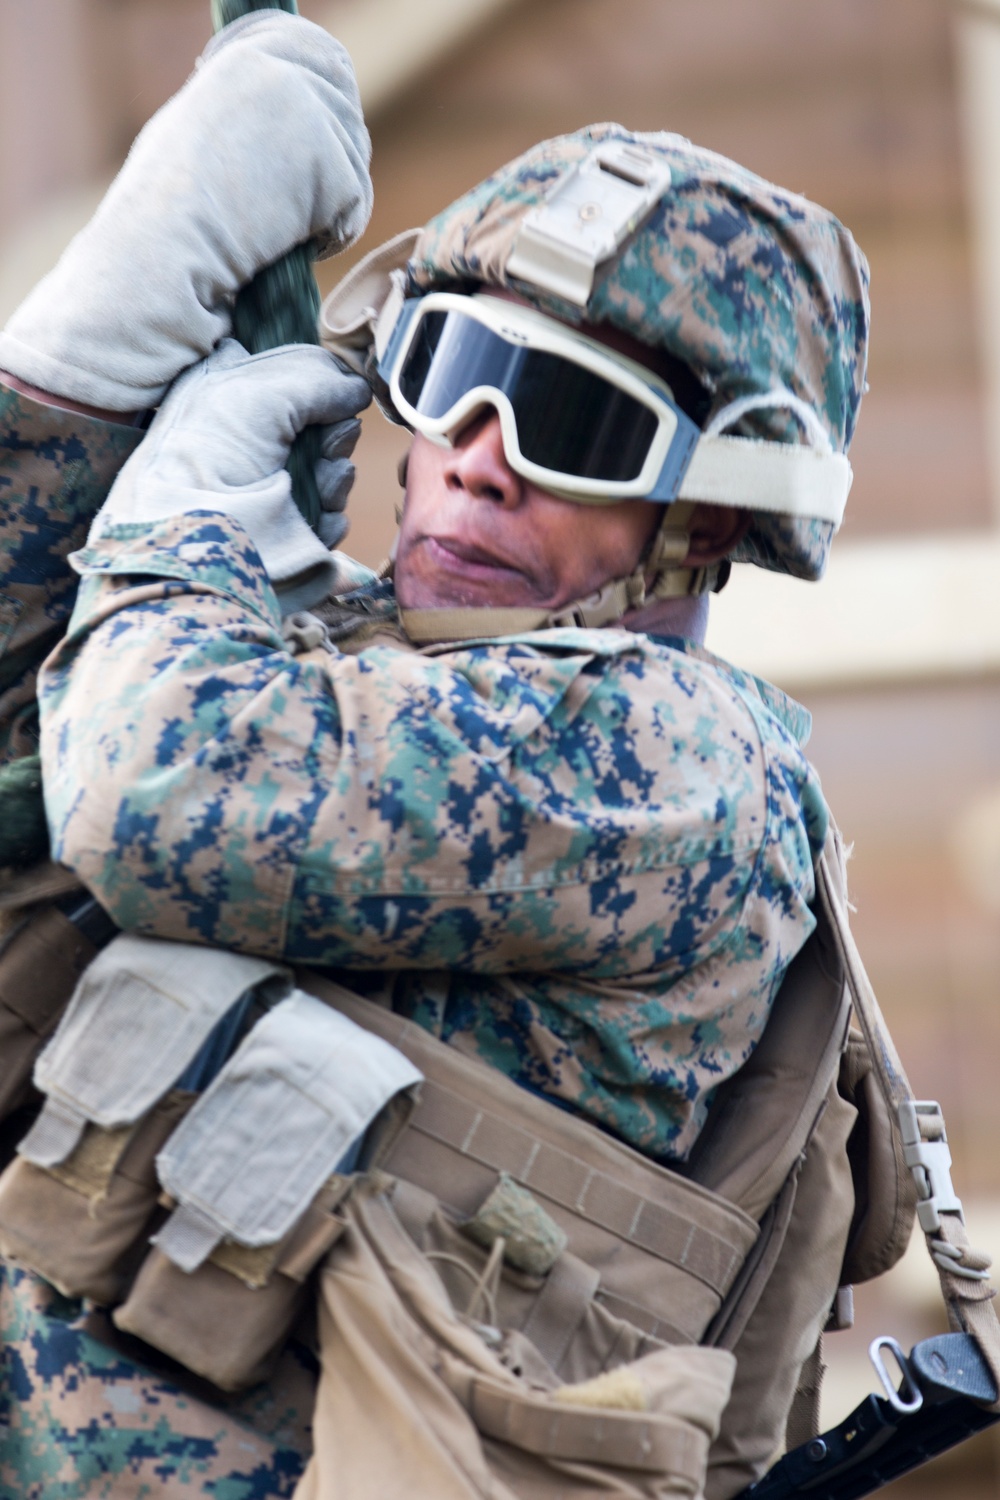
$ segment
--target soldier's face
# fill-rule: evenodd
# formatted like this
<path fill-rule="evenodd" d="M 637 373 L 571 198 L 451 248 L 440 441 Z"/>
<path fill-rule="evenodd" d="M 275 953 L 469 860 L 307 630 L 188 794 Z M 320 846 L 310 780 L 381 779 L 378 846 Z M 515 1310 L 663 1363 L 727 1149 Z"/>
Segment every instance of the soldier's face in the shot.
<path fill-rule="evenodd" d="M 405 500 L 394 573 L 397 597 L 404 608 L 437 608 L 453 606 L 531 606 L 554 609 L 591 594 L 608 581 L 629 574 L 639 562 L 663 515 L 659 506 L 639 499 L 606 506 L 581 505 L 558 497 L 521 478 L 506 462 L 497 412 L 488 407 L 476 415 L 447 450 L 416 434 L 409 456 Z M 588 329 L 591 335 L 645 363 L 650 351 L 635 341 L 603 329 Z"/>

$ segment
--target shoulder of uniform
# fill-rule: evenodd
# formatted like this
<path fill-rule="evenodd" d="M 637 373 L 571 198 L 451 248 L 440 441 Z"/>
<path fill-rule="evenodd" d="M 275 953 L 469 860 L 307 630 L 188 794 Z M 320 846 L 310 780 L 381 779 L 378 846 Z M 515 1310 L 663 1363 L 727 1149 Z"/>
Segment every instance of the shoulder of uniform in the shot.
<path fill-rule="evenodd" d="M 701 644 L 684 638 L 664 637 L 649 637 L 656 643 L 682 652 L 690 658 L 699 660 L 712 667 L 731 682 L 748 698 L 763 705 L 803 747 L 811 735 L 812 715 L 803 705 L 769 681 L 745 670 L 720 657 Z"/>

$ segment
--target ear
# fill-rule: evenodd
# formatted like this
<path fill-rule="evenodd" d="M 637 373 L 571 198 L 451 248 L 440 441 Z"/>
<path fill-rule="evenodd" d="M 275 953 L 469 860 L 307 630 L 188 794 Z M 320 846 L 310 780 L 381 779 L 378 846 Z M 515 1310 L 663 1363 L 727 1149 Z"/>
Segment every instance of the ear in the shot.
<path fill-rule="evenodd" d="M 700 567 L 709 565 L 726 557 L 744 536 L 749 528 L 752 520 L 751 512 L 736 507 L 699 503 L 693 509 L 687 528 L 691 544 L 684 560 L 685 565 Z"/>

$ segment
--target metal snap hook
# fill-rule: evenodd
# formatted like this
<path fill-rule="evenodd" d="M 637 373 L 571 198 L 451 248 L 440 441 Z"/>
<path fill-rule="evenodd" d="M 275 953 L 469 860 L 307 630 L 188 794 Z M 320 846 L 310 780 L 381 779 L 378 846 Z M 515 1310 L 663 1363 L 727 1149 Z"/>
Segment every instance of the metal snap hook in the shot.
<path fill-rule="evenodd" d="M 890 1336 L 880 1336 L 873 1340 L 869 1347 L 869 1356 L 890 1405 L 901 1414 L 915 1413 L 922 1407 L 924 1399 L 907 1356 L 896 1339 Z M 899 1390 L 895 1387 L 882 1355 L 883 1350 L 890 1350 L 902 1375 L 902 1380 Z"/>

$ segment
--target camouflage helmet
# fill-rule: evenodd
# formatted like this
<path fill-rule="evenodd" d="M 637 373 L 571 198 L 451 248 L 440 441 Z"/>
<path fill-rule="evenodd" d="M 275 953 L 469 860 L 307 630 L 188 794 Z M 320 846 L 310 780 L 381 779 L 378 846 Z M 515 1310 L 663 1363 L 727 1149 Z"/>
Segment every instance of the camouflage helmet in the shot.
<path fill-rule="evenodd" d="M 633 133 L 616 124 L 599 124 L 543 142 L 493 174 L 430 220 L 423 230 L 390 242 L 357 267 L 362 282 L 372 274 L 362 268 L 391 264 L 394 254 L 406 260 L 404 296 L 447 290 L 510 289 L 542 311 L 573 324 L 609 324 L 684 364 L 709 394 L 706 428 L 782 444 L 821 443 L 844 455 L 852 438 L 865 383 L 869 312 L 867 263 L 847 230 L 826 210 L 673 133 Z M 550 199 L 555 187 L 601 146 L 636 146 L 668 167 L 669 184 L 611 256 L 596 265 L 584 299 L 571 300 L 523 275 L 517 253 L 526 219 Z M 836 526 L 832 521 L 755 510 L 751 527 L 731 558 L 811 580 L 822 576 Z M 344 354 L 344 340 L 328 336 L 329 346 Z M 326 306 L 343 300 L 337 288 Z"/>

